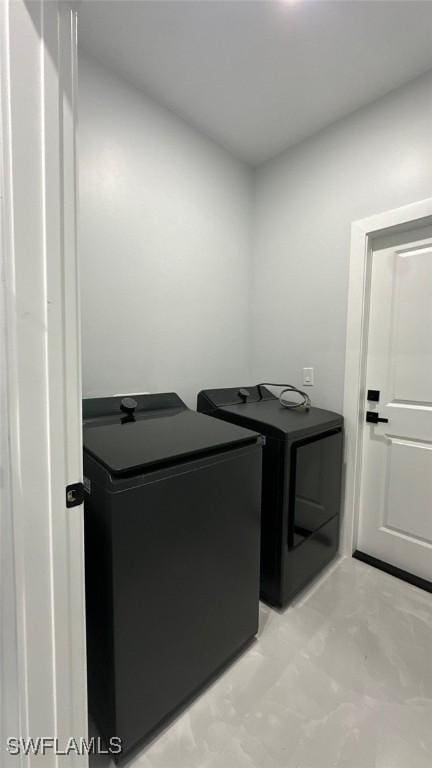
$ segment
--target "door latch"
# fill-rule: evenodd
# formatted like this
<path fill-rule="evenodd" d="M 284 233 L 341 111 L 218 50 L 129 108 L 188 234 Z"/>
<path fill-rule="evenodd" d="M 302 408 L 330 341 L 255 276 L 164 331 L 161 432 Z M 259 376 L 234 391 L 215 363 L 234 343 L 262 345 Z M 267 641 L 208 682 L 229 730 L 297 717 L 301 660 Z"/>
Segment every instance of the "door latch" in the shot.
<path fill-rule="evenodd" d="M 367 411 L 366 414 L 366 422 L 375 424 L 380 423 L 388 423 L 390 419 L 386 418 L 380 418 L 378 413 L 375 411 Z"/>
<path fill-rule="evenodd" d="M 66 486 L 66 507 L 71 508 L 82 504 L 84 500 L 84 487 L 82 483 L 78 482 Z"/>

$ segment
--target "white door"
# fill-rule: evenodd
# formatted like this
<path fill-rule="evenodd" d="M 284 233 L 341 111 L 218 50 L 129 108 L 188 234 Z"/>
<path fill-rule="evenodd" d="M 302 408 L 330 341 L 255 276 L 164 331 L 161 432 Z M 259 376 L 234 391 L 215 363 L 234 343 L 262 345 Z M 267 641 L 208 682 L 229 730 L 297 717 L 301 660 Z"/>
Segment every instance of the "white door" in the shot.
<path fill-rule="evenodd" d="M 72 744 L 68 755 L 58 757 L 51 742 L 44 751 L 39 738 L 58 738 L 58 750 L 67 751 L 69 737 L 75 738 L 77 748 L 87 733 L 87 702 L 84 586 L 83 506 L 72 506 L 66 487 L 82 480 L 81 397 L 76 228 L 76 161 L 75 154 L 76 112 L 76 11 L 66 2 L 3 0 L 0 4 L 0 128 L 2 281 L 0 300 L 4 298 L 0 344 L 2 397 L 2 439 L 6 462 L 1 476 L 0 553 L 0 648 L 0 767 L 87 768 L 87 754 L 76 755 Z M 13 739 L 8 753 L 7 738 Z M 15 742 L 19 738 L 35 741 Z"/>
<path fill-rule="evenodd" d="M 371 282 L 365 396 L 365 420 L 369 411 L 369 419 L 383 419 L 375 423 L 364 423 L 359 527 L 358 550 L 425 579 L 432 580 L 432 226 L 395 235 L 383 236 L 372 244 Z M 372 400 L 368 390 L 379 391 L 379 401 Z"/>

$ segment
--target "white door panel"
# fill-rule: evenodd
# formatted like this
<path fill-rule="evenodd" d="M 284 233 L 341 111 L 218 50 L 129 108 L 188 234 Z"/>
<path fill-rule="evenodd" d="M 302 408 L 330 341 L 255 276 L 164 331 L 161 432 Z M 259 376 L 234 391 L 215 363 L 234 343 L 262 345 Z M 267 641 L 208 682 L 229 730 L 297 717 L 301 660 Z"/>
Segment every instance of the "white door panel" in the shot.
<path fill-rule="evenodd" d="M 358 549 L 391 564 L 432 581 L 432 227 L 423 229 L 376 241 L 372 251 L 370 304 L 367 358 L 366 389 L 380 390 L 379 403 L 365 401 L 365 410 L 376 412 L 379 417 L 388 421 L 365 425 L 363 439 L 362 474 Z"/>
<path fill-rule="evenodd" d="M 422 440 L 427 442 L 431 439 L 430 434 L 430 417 L 431 419 L 430 407 L 424 406 L 415 406 L 408 402 L 405 406 L 401 403 L 390 402 L 376 409 L 381 416 L 389 419 L 389 424 L 379 424 L 374 427 L 375 435 L 386 435 L 390 437 L 403 437 L 409 440 L 417 441 Z"/>
<path fill-rule="evenodd" d="M 390 441 L 388 452 L 388 465 L 386 476 L 388 491 L 384 511 L 383 527 L 388 528 L 428 543 L 432 544 L 432 518 L 431 509 L 432 487 L 432 444 L 416 443 L 397 439 Z"/>
<path fill-rule="evenodd" d="M 431 293 L 432 271 L 432 253 L 427 248 L 415 255 L 405 256 L 403 252 L 394 254 L 394 267 L 395 271 L 393 304 L 392 333 L 389 358 L 391 368 L 390 377 L 390 393 L 393 400 L 417 403 L 426 403 L 432 400 L 432 308 Z"/>

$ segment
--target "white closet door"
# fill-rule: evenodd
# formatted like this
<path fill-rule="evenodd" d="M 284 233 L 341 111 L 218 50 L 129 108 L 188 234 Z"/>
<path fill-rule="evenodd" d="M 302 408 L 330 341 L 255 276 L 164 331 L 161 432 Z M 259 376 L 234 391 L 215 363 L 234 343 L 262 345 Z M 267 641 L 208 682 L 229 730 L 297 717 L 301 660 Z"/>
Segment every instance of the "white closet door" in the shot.
<path fill-rule="evenodd" d="M 372 251 L 372 262 L 365 405 L 370 421 L 365 426 L 363 437 L 362 479 L 358 549 L 384 561 L 425 579 L 432 580 L 432 228 L 428 227 L 399 237 L 378 241 Z M 368 399 L 368 390 L 379 391 L 379 401 Z"/>

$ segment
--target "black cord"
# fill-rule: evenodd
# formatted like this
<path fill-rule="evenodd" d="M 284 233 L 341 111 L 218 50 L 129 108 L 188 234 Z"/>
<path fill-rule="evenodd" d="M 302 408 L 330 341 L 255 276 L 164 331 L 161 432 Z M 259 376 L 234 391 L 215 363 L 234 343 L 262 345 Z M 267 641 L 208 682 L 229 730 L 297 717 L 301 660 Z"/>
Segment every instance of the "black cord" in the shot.
<path fill-rule="evenodd" d="M 288 384 L 264 383 L 258 384 L 258 388 L 260 395 L 260 399 L 262 399 L 262 392 L 261 387 L 268 386 L 282 388 L 279 394 L 279 401 L 281 406 L 288 409 L 296 409 L 304 407 L 306 411 L 309 411 L 311 407 L 311 400 L 309 395 L 305 392 L 292 385 Z M 283 395 L 287 392 L 294 392 L 302 397 L 301 402 L 295 403 L 287 402 L 283 400 Z"/>

